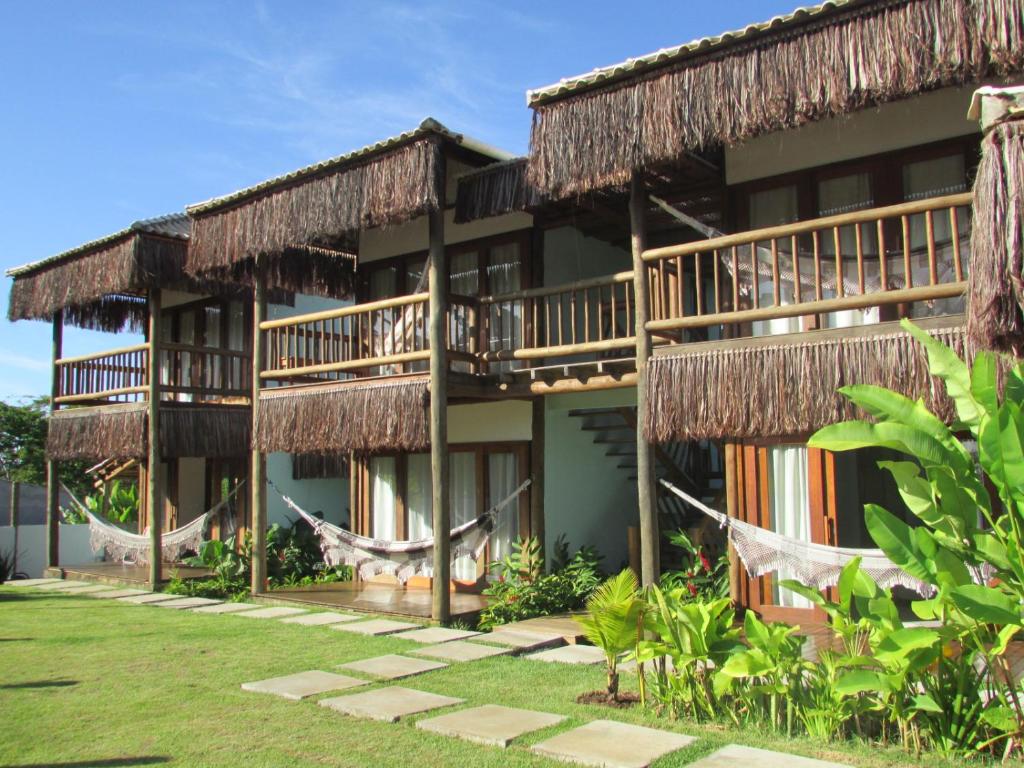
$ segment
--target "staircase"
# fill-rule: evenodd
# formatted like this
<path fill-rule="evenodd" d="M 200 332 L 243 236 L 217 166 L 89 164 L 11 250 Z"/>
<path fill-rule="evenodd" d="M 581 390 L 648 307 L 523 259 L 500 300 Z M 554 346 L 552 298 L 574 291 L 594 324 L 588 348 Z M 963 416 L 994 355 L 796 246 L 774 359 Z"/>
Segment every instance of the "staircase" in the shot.
<path fill-rule="evenodd" d="M 716 445 L 709 441 L 693 441 L 653 445 L 656 479 L 665 479 L 710 506 L 717 507 L 724 489 L 724 468 L 721 455 Z M 637 408 L 633 406 L 572 409 L 569 416 L 580 420 L 580 430 L 593 434 L 593 442 L 605 447 L 605 454 L 622 475 L 623 482 L 637 483 Z M 660 532 L 691 528 L 703 520 L 701 513 L 693 509 L 658 483 L 656 497 Z M 663 569 L 671 568 L 679 559 L 679 551 L 662 536 L 661 553 Z"/>

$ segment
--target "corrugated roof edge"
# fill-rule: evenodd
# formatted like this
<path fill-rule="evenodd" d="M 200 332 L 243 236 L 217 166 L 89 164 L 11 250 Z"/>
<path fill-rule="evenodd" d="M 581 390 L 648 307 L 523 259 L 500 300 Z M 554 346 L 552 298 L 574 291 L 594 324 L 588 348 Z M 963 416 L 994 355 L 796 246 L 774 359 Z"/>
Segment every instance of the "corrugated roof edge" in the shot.
<path fill-rule="evenodd" d="M 429 134 L 435 134 L 461 145 L 473 151 L 500 161 L 510 158 L 512 154 L 452 131 L 435 119 L 428 117 L 422 121 L 417 128 L 374 143 L 353 151 L 299 169 L 223 196 L 186 206 L 189 215 L 199 215 L 261 193 L 277 186 L 301 180 L 389 150 L 401 145 L 415 141 Z"/>
<path fill-rule="evenodd" d="M 764 22 L 749 25 L 742 29 L 725 32 L 718 35 L 696 39 L 681 45 L 666 48 L 612 65 L 595 69 L 588 73 L 561 79 L 557 83 L 526 91 L 527 106 L 533 107 L 558 98 L 632 77 L 670 65 L 691 56 L 708 53 L 762 34 L 797 25 L 823 15 L 846 10 L 859 5 L 870 5 L 874 0 L 828 0 L 820 4 L 798 8 L 787 14 L 776 16 Z"/>
<path fill-rule="evenodd" d="M 105 236 L 52 256 L 8 269 L 5 274 L 10 277 L 15 277 L 36 271 L 81 254 L 116 242 L 136 233 L 152 234 L 184 241 L 189 240 L 190 220 L 185 213 L 173 213 L 134 222 L 126 228 L 112 234 Z"/>

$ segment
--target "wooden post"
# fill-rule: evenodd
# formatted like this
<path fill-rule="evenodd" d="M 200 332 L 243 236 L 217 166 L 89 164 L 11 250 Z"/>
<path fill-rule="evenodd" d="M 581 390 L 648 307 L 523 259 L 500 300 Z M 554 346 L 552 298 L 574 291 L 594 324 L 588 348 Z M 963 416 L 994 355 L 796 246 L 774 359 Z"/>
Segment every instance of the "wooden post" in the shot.
<path fill-rule="evenodd" d="M 13 569 L 12 576 L 18 572 L 19 524 L 20 490 L 20 483 L 16 481 L 12 481 L 10 487 L 10 522 L 13 532 L 13 549 L 12 556 L 13 562 L 12 567 Z"/>
<path fill-rule="evenodd" d="M 162 542 L 163 510 L 160 501 L 159 467 L 160 461 L 159 419 L 160 393 L 160 362 L 159 351 L 161 308 L 161 296 L 159 287 L 149 291 L 148 356 L 147 404 L 147 451 L 146 496 L 150 541 L 150 564 L 149 585 L 152 590 L 157 590 L 162 579 Z"/>
<path fill-rule="evenodd" d="M 532 478 L 530 489 L 530 535 L 539 541 L 541 552 L 545 552 L 545 525 L 544 504 L 545 482 L 545 406 L 543 397 L 535 397 L 532 401 L 532 435 L 530 451 L 530 466 Z"/>
<path fill-rule="evenodd" d="M 727 515 L 731 518 L 737 518 L 739 514 L 737 488 L 742 479 L 738 477 L 737 466 L 737 444 L 732 442 L 726 442 L 724 446 L 725 480 Z M 741 597 L 740 592 L 740 560 L 731 539 L 728 543 L 729 571 L 729 588 L 730 598 L 734 604 L 739 605 Z"/>
<path fill-rule="evenodd" d="M 443 166 L 438 175 L 438 207 L 429 213 L 429 249 L 428 272 L 429 291 L 430 391 L 430 429 L 433 532 L 434 536 L 432 595 L 432 619 L 443 624 L 450 619 L 450 555 L 449 464 L 447 447 L 447 393 L 446 320 L 447 270 L 445 254 L 444 210 L 445 206 L 445 178 L 443 156 L 439 161 Z"/>
<path fill-rule="evenodd" d="M 265 264 L 257 256 L 254 291 L 252 377 L 251 409 L 252 419 L 251 476 L 250 481 L 252 527 L 251 593 L 255 595 L 264 593 L 267 588 L 267 554 L 266 550 L 267 522 L 266 489 L 266 461 L 256 442 L 256 427 L 259 413 L 261 381 L 260 374 L 265 366 L 265 344 L 260 325 L 266 318 L 267 313 Z"/>
<path fill-rule="evenodd" d="M 640 175 L 634 172 L 631 182 L 629 210 L 630 214 L 632 255 L 635 291 L 635 324 L 638 416 L 637 421 L 637 465 L 638 499 L 641 557 L 641 581 L 644 586 L 657 583 L 660 571 L 659 558 L 659 538 L 656 497 L 654 453 L 642 430 L 648 395 L 648 362 L 651 356 L 651 339 L 646 327 L 649 316 L 649 289 L 646 266 L 642 258 L 646 245 L 646 230 L 645 213 L 646 195 Z"/>
<path fill-rule="evenodd" d="M 47 545 L 46 564 L 47 568 L 59 568 L 60 507 L 60 491 L 57 461 L 48 458 L 46 468 L 46 511 Z M 56 361 L 62 357 L 63 312 L 59 310 L 53 315 L 52 342 L 52 374 L 49 410 L 51 415 L 59 408 L 55 400 L 60 396 L 60 374 Z"/>

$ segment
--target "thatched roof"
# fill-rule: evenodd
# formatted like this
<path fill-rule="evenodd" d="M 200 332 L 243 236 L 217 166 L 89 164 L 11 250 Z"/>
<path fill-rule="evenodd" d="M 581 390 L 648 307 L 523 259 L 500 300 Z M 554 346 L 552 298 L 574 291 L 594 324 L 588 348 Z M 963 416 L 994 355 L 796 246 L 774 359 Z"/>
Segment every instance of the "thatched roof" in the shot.
<path fill-rule="evenodd" d="M 440 183 L 444 172 L 443 149 L 454 146 L 471 155 L 477 164 L 506 159 L 508 155 L 450 131 L 435 120 L 427 119 L 417 129 L 219 198 L 187 208 L 194 222 L 188 269 L 195 274 L 213 274 L 229 269 L 236 278 L 249 274 L 256 256 L 265 258 L 273 271 L 302 273 L 311 270 L 324 270 L 322 280 L 326 283 L 339 278 L 322 260 L 323 250 L 355 251 L 359 230 L 402 223 L 445 205 Z"/>
<path fill-rule="evenodd" d="M 66 323 L 99 330 L 116 331 L 128 326 L 138 330 L 144 325 L 147 312 L 145 292 L 150 286 L 181 287 L 189 282 L 184 273 L 189 227 L 188 218 L 182 213 L 134 222 L 126 229 L 46 259 L 8 270 L 7 275 L 13 278 L 8 314 L 10 320 L 29 319 L 50 319 L 59 310 L 64 310 Z"/>
<path fill-rule="evenodd" d="M 963 84 L 1024 69 L 1024 0 L 836 0 L 716 37 L 701 39 L 529 92 L 528 103 L 535 110 L 529 166 L 529 179 L 546 194 L 560 198 L 627 182 L 633 173 L 671 161 L 684 152 L 745 141 L 755 136 L 906 97 L 934 88 Z"/>
<path fill-rule="evenodd" d="M 798 436 L 846 419 L 864 417 L 837 389 L 848 384 L 871 384 L 892 389 L 912 398 L 923 397 L 928 407 L 948 422 L 956 413 L 940 382 L 930 375 L 925 351 L 908 333 L 901 332 L 856 336 L 834 335 L 826 331 L 790 344 L 771 338 L 748 339 L 729 348 L 701 349 L 651 358 L 649 365 L 650 390 L 644 421 L 645 436 L 654 442 L 712 439 L 754 439 Z M 963 326 L 928 329 L 934 337 L 953 348 L 960 356 L 973 354 Z"/>
<path fill-rule="evenodd" d="M 528 158 L 523 156 L 492 164 L 462 175 L 458 181 L 456 201 L 455 221 L 461 223 L 511 213 L 531 210 L 543 204 L 547 198 L 527 179 Z"/>

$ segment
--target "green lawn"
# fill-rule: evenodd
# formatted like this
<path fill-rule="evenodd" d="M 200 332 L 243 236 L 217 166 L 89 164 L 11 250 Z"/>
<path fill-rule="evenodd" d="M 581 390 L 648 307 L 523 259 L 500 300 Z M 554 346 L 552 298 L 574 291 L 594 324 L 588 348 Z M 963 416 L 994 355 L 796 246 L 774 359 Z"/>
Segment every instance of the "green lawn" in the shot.
<path fill-rule="evenodd" d="M 603 686 L 602 669 L 545 664 L 505 657 L 460 664 L 403 681 L 409 687 L 462 697 L 471 705 L 494 703 L 566 714 L 570 720 L 554 728 L 527 735 L 508 750 L 479 746 L 419 731 L 411 720 L 388 724 L 352 719 L 318 706 L 311 700 L 293 702 L 240 690 L 240 683 L 311 669 L 330 671 L 339 663 L 418 647 L 414 642 L 393 638 L 366 638 L 321 627 L 305 627 L 225 615 L 204 615 L 96 599 L 0 587 L 0 766 L 142 765 L 213 766 L 521 766 L 562 765 L 532 755 L 525 747 L 554 733 L 602 717 L 674 730 L 700 737 L 696 745 L 658 761 L 657 766 L 682 766 L 730 741 L 859 765 L 886 766 L 910 762 L 901 752 L 858 745 L 827 745 L 804 740 L 787 741 L 754 731 L 673 721 L 642 710 L 617 711 L 575 704 L 577 694 Z"/>

